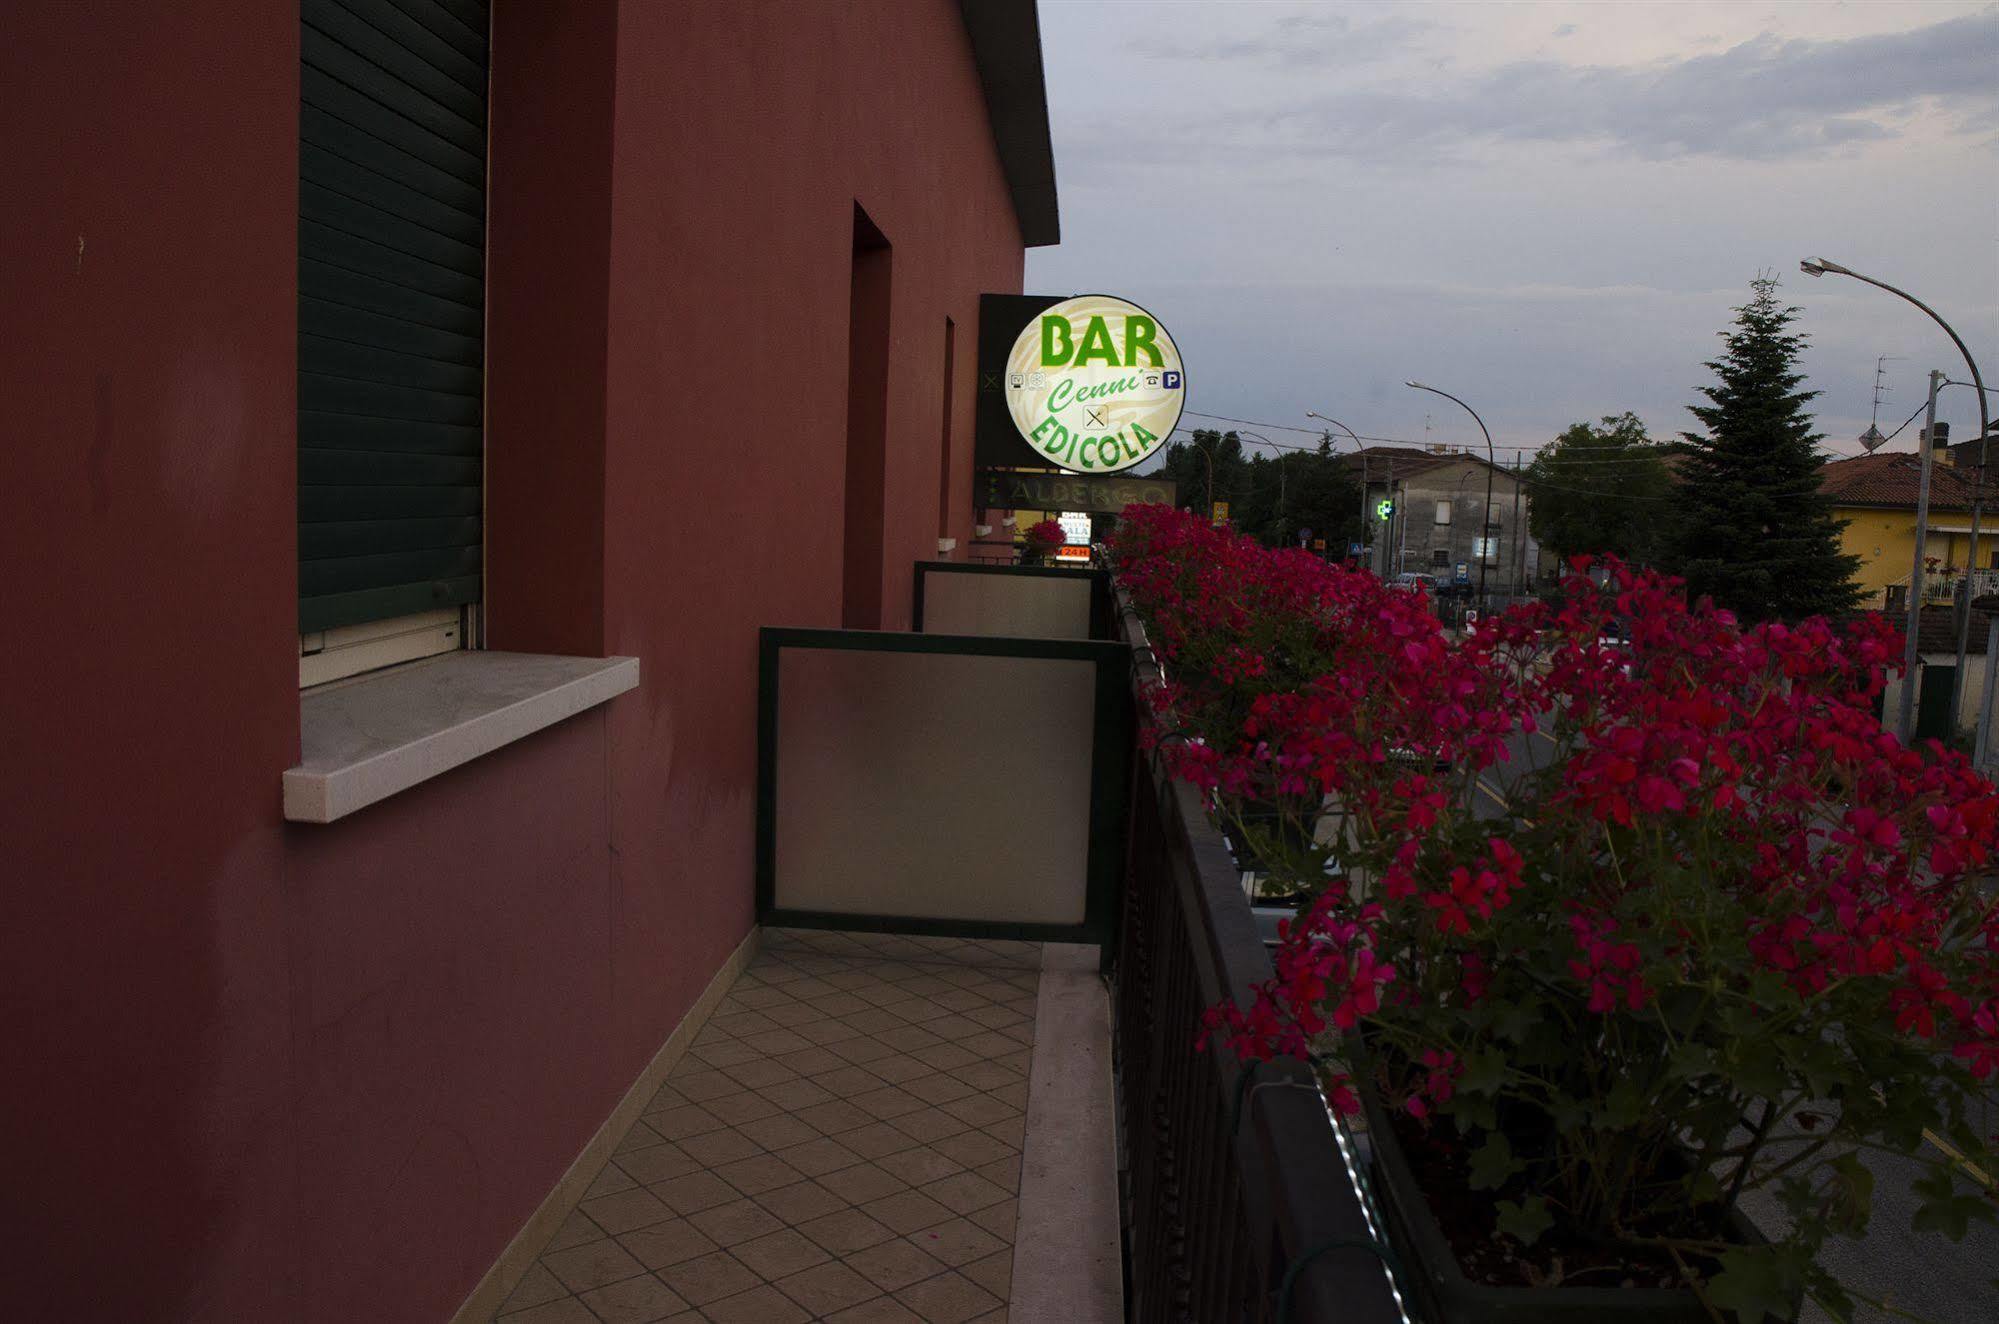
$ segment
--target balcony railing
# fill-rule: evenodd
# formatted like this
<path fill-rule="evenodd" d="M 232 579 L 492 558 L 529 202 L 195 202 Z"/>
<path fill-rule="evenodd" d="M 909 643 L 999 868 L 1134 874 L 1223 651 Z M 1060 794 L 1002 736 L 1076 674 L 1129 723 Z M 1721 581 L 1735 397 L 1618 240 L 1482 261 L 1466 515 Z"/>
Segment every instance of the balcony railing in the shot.
<path fill-rule="evenodd" d="M 1353 1142 L 1336 1126 L 1309 1071 L 1297 1063 L 1248 1064 L 1239 1060 L 1202 1023 L 1202 1011 L 1271 977 L 1272 967 L 1227 848 L 1190 785 L 1170 779 L 1153 758 L 1137 766 L 1116 969 L 1115 1023 L 1130 1280 L 1129 1318 L 1136 1323 L 1385 1324 L 1406 1318 L 1378 1253 L 1375 1221 L 1363 1200 Z M 1134 646 L 1136 684 L 1155 682 L 1159 675 L 1135 615 L 1121 611 L 1121 633 Z"/>
<path fill-rule="evenodd" d="M 1965 577 L 1963 570 L 1926 571 L 1923 577 L 1923 597 L 1925 602 L 1952 601 Z M 1999 592 L 1999 569 L 1975 568 L 1971 572 L 1971 589 L 1974 598 Z M 1906 576 L 1891 587 L 1906 591 L 1908 580 Z"/>

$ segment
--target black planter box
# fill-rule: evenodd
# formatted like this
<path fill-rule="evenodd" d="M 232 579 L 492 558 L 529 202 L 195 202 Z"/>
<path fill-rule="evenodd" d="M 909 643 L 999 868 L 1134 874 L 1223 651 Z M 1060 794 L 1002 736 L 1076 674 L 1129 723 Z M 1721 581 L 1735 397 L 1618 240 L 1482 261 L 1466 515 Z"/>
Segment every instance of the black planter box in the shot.
<path fill-rule="evenodd" d="M 1378 1099 L 1370 1089 L 1363 1093 L 1372 1161 L 1370 1175 L 1391 1243 L 1403 1264 L 1402 1288 L 1415 1294 L 1416 1315 L 1430 1324 L 1713 1324 L 1713 1318 L 1690 1290 L 1680 1289 L 1573 1287 L 1496 1287 L 1470 1282 L 1461 1271 L 1455 1254 L 1424 1198 L 1402 1148 Z M 1739 1210 L 1731 1214 L 1728 1237 L 1747 1245 L 1763 1245 L 1766 1239 Z M 1789 1315 L 1796 1319 L 1796 1302 Z"/>

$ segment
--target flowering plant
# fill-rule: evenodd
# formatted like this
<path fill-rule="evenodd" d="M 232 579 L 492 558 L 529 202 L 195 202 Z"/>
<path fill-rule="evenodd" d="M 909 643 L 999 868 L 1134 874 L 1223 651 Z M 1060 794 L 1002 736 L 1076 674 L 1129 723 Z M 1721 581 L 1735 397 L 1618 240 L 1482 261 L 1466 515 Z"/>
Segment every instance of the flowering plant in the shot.
<path fill-rule="evenodd" d="M 1028 528 L 1023 536 L 1031 548 L 1038 551 L 1050 550 L 1063 544 L 1066 536 L 1058 522 L 1051 519 L 1045 519 Z"/>
<path fill-rule="evenodd" d="M 1309 900 L 1284 928 L 1272 982 L 1209 1013 L 1241 1056 L 1314 1056 L 1340 1110 L 1377 1098 L 1420 1165 L 1431 1203 L 1482 1193 L 1454 1218 L 1462 1261 L 1489 1283 L 1685 1283 L 1714 1312 L 1782 1315 L 1803 1291 L 1846 1318 L 1853 1296 L 1817 1263 L 1824 1238 L 1865 1229 L 1873 1180 L 1863 1157 L 1885 1151 L 1920 1163 L 1918 1226 L 1961 1237 L 1968 1220 L 1993 1218 L 1993 1197 L 1958 1162 L 1993 1171 L 1994 1140 L 1974 1124 L 1982 1086 L 1999 1066 L 1999 908 L 1977 884 L 1999 846 L 1999 796 L 1962 758 L 1933 742 L 1910 750 L 1885 731 L 1871 708 L 1899 640 L 1878 616 L 1841 629 L 1819 620 L 1745 628 L 1711 604 L 1687 605 L 1676 581 L 1612 563 L 1598 585 L 1578 562 L 1556 601 L 1519 604 L 1462 641 L 1448 638 L 1419 595 L 1392 592 L 1371 575 L 1254 544 L 1164 508 L 1131 507 L 1112 541 L 1112 559 L 1171 680 L 1150 696 L 1149 738 L 1174 774 L 1202 786 L 1225 827 Z M 1782 1211 L 1782 1234 L 1752 1245 L 1727 1234 L 1744 1194 L 1761 1191 Z M 1601 642 L 1611 619 L 1627 623 L 1625 648 Z"/>

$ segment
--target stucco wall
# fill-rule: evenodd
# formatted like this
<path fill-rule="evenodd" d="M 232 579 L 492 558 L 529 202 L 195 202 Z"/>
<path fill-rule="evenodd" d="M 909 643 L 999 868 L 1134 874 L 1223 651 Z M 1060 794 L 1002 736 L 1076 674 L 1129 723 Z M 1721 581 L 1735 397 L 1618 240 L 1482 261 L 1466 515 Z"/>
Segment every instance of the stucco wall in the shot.
<path fill-rule="evenodd" d="M 1858 507 L 1835 507 L 1835 516 L 1843 521 L 1840 550 L 1862 558 L 1854 578 L 1863 590 L 1862 606 L 1882 607 L 1888 586 L 1909 582 L 1915 543 L 1914 511 Z M 1962 567 L 1970 545 L 1968 513 L 1961 510 L 1935 514 L 1926 543 L 1927 555 L 1946 565 Z M 1988 564 L 1999 547 L 1999 531 L 1988 521 L 1981 523 L 1979 565 Z"/>
<path fill-rule="evenodd" d="M 296 10 L 213 0 L 152 0 L 96 10 L 40 5 L 16 14 L 0 53 L 0 134 L 17 166 L 0 202 L 1 302 L 16 333 L 0 373 L 13 423 L 0 474 L 17 516 L 0 522 L 14 645 L 0 655 L 8 734 L 0 764 L 0 864 L 10 903 L 0 954 L 17 1084 L 5 1101 L 12 1313 L 43 1320 L 438 1320 L 458 1304 L 749 926 L 756 626 L 838 623 L 850 216 L 858 200 L 894 245 L 884 624 L 907 625 L 910 562 L 935 550 L 944 317 L 957 320 L 955 536 L 968 540 L 976 295 L 1020 288 L 1020 243 L 955 4 L 502 6 L 495 41 L 488 595 L 493 645 L 638 654 L 645 683 L 611 704 L 327 828 L 282 823 L 278 775 L 297 759 L 295 495 Z"/>

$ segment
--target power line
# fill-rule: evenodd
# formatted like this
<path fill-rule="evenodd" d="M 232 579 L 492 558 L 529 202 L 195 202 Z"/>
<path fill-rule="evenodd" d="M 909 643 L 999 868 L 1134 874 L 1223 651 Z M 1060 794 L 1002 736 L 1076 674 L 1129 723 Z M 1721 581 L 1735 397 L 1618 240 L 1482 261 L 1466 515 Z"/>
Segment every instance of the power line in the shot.
<path fill-rule="evenodd" d="M 1494 465 L 1497 471 L 1527 485 L 1547 490 L 1616 499 L 1662 501 L 1674 499 L 1666 495 L 1652 496 L 1590 488 L 1582 488 L 1554 483 L 1533 476 L 1526 468 L 1509 469 L 1502 465 Z M 1246 444 L 1265 445 L 1284 451 L 1316 453 L 1318 447 L 1294 445 L 1253 438 Z M 1194 435 L 1190 429 L 1176 428 L 1172 432 Z M 1330 457 L 1344 461 L 1350 457 L 1335 453 Z M 1463 458 L 1476 459 L 1480 457 L 1467 455 Z M 1217 417 L 1203 414 L 1199 417 Z"/>
<path fill-rule="evenodd" d="M 1198 418 L 1230 422 L 1253 427 L 1268 428 L 1319 437 L 1330 436 L 1337 438 L 1345 434 L 1321 428 L 1312 428 L 1218 415 L 1185 409 L 1182 414 Z M 1412 447 L 1430 454 L 1429 448 L 1436 442 L 1406 438 L 1354 434 L 1361 442 Z M 1541 447 L 1494 445 L 1493 450 L 1504 450 L 1525 455 L 1538 455 L 1549 443 L 1544 443 Z M 1281 443 L 1270 442 L 1266 444 L 1283 448 Z M 1311 447 L 1290 447 L 1290 449 L 1316 449 Z"/>
<path fill-rule="evenodd" d="M 1902 431 L 1920 414 L 1927 408 L 1927 400 L 1923 405 L 1918 405 L 1914 411 L 1892 432 L 1883 439 L 1883 443 L 1892 439 Z"/>
<path fill-rule="evenodd" d="M 1651 465 L 1659 462 L 1661 455 L 1592 456 L 1587 454 L 1563 457 L 1563 465 L 1582 465 L 1609 469 L 1629 465 Z M 1428 444 L 1399 442 L 1417 449 L 1425 459 L 1463 458 L 1481 462 L 1490 462 L 1476 454 L 1475 448 L 1457 447 L 1441 452 L 1431 450 Z M 1290 444 L 1235 433 L 1225 434 L 1216 431 L 1216 436 L 1235 435 L 1243 446 L 1267 446 L 1275 450 L 1311 453 L 1317 453 L 1318 446 Z M 1540 458 L 1546 450 L 1502 446 L 1494 448 L 1513 451 L 1527 457 Z M 1193 437 L 1198 435 L 1196 430 L 1178 426 L 1172 432 Z M 1353 453 L 1334 450 L 1332 455 L 1343 460 L 1351 459 Z M 1220 416 L 1199 414 L 1204 418 L 1218 418 L 1224 421 L 1245 422 Z M 1395 439 L 1379 438 L 1363 438 L 1370 441 L 1391 442 Z M 1504 472 L 1512 472 L 1502 464 L 1494 466 Z M 1262 424 L 1276 429 L 1285 425 Z M 1182 411 L 1191 415 L 1197 411 Z"/>

